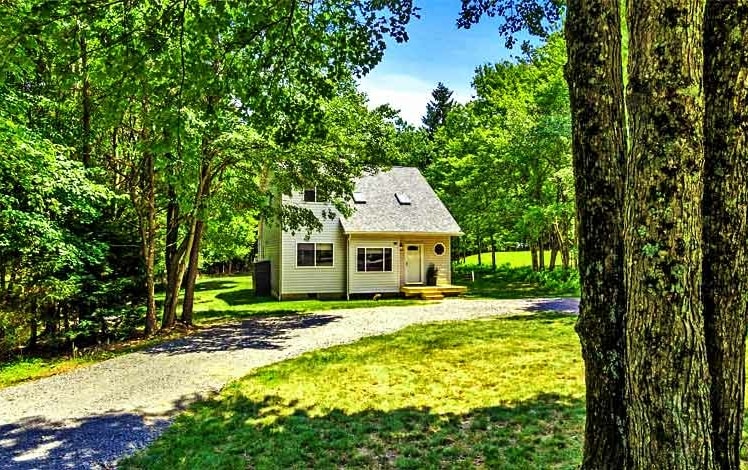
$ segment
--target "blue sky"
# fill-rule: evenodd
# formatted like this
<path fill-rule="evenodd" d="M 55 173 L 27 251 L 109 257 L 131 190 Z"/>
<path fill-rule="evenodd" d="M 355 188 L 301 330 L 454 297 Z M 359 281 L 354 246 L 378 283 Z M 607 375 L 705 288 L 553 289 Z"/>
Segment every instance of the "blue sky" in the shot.
<path fill-rule="evenodd" d="M 519 53 L 518 49 L 510 51 L 504 48 L 504 39 L 499 37 L 497 30 L 497 20 L 486 17 L 477 25 L 468 30 L 458 30 L 456 24 L 461 2 L 457 0 L 424 0 L 417 3 L 421 9 L 421 19 L 413 20 L 408 27 L 409 42 L 401 44 L 390 41 L 382 62 L 368 75 L 361 80 L 360 89 L 368 94 L 372 106 L 387 103 L 400 110 L 403 118 L 415 125 L 419 125 L 431 92 L 440 80 L 455 92 L 453 96 L 458 102 L 466 102 L 472 95 L 471 82 L 476 66 L 486 63 L 492 63 L 507 59 Z"/>

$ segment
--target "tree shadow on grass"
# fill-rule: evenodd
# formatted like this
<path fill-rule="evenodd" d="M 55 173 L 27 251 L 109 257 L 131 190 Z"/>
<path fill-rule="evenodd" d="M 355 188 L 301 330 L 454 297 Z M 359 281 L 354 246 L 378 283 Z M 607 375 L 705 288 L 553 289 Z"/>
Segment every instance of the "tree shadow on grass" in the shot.
<path fill-rule="evenodd" d="M 584 402 L 579 398 L 542 393 L 524 401 L 474 409 L 464 413 L 437 413 L 428 408 L 409 407 L 390 410 L 371 409 L 355 413 L 337 409 L 327 411 L 299 407 L 276 396 L 267 396 L 261 401 L 254 401 L 241 394 L 234 394 L 223 400 L 211 400 L 196 405 L 191 413 L 181 416 L 173 427 L 147 451 L 124 463 L 124 468 L 202 468 L 208 465 L 217 468 L 471 468 L 576 468 L 580 462 L 584 419 Z"/>
<path fill-rule="evenodd" d="M 218 290 L 222 290 L 231 289 L 237 287 L 238 283 L 236 281 L 222 280 L 212 280 L 210 281 L 203 281 L 196 283 L 195 288 L 195 292 L 200 292 Z"/>
<path fill-rule="evenodd" d="M 252 304 L 266 302 L 278 302 L 274 299 L 269 297 L 257 297 L 255 294 L 253 289 L 241 289 L 221 293 L 216 295 L 216 298 L 222 300 L 231 306 Z"/>
<path fill-rule="evenodd" d="M 266 350 L 271 349 L 282 349 L 285 341 L 293 331 L 323 326 L 338 320 L 340 315 L 298 315 L 272 316 L 248 319 L 242 321 L 238 323 L 230 323 L 207 328 L 201 332 L 175 340 L 166 342 L 144 350 L 145 354 L 166 354 L 170 355 L 201 352 L 200 353 L 246 349 Z"/>

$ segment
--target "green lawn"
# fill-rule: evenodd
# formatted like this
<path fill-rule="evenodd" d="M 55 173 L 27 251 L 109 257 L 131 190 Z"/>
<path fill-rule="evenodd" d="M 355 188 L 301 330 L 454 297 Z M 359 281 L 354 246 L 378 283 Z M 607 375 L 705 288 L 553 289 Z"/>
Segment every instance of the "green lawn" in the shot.
<path fill-rule="evenodd" d="M 409 305 L 423 302 L 416 299 L 403 299 L 399 298 L 374 300 L 316 300 L 318 299 L 280 301 L 270 298 L 259 298 L 254 295 L 252 285 L 252 279 L 248 276 L 202 278 L 197 284 L 195 298 L 195 324 L 203 325 L 260 315 L 298 314 L 311 312 L 347 308 L 358 308 L 378 306 L 386 306 Z"/>
<path fill-rule="evenodd" d="M 232 277 L 204 277 L 197 283 L 195 297 L 195 324 L 199 327 L 260 315 L 302 314 L 313 311 L 391 305 L 407 305 L 422 302 L 414 299 L 382 299 L 378 301 L 368 300 L 307 300 L 279 302 L 273 299 L 255 297 L 252 288 L 252 279 L 248 276 L 234 276 Z M 98 351 L 75 358 L 38 358 L 34 357 L 19 359 L 0 365 L 0 389 L 20 382 L 54 375 L 119 355 L 139 350 L 190 332 L 176 329 L 174 332 L 147 340 L 133 341 L 114 345 L 108 349 Z"/>
<path fill-rule="evenodd" d="M 512 267 L 519 267 L 532 266 L 531 251 L 510 251 L 508 252 L 496 252 L 496 259 L 497 265 L 509 264 Z M 491 265 L 491 255 L 490 251 L 481 254 L 481 260 L 483 265 Z M 465 264 L 478 264 L 478 254 L 466 256 Z M 545 251 L 545 258 L 546 264 L 550 261 L 550 251 Z M 560 262 L 560 258 L 556 261 Z"/>
<path fill-rule="evenodd" d="M 584 376 L 579 344 L 573 329 L 575 318 L 550 312 L 488 320 L 415 326 L 396 333 L 311 353 L 262 369 L 226 387 L 215 399 L 197 404 L 177 418 L 173 426 L 145 451 L 121 463 L 123 468 L 173 469 L 180 468 L 270 469 L 283 468 L 446 468 L 567 469 L 579 467 L 584 419 Z"/>

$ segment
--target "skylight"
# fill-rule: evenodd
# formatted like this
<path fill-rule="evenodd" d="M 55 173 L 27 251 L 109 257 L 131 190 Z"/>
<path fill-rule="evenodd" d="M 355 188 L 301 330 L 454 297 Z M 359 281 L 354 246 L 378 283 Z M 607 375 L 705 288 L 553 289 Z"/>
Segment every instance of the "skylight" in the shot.
<path fill-rule="evenodd" d="M 366 202 L 366 197 L 364 193 L 360 192 L 354 192 L 353 195 L 353 199 L 356 204 L 365 204 Z"/>
<path fill-rule="evenodd" d="M 406 194 L 402 193 L 395 193 L 395 196 L 398 201 L 400 205 L 410 205 L 411 201 L 410 197 Z"/>

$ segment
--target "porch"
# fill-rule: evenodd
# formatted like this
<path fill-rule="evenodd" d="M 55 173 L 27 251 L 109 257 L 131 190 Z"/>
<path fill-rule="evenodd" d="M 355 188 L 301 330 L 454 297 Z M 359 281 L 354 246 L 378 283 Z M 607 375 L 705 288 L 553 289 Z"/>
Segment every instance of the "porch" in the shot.
<path fill-rule="evenodd" d="M 444 285 L 429 286 L 419 285 L 405 285 L 401 286 L 400 290 L 404 295 L 406 297 L 412 297 L 419 296 L 425 300 L 442 300 L 445 296 L 456 295 L 461 295 L 467 291 L 467 287 L 455 285 L 446 284 Z"/>

